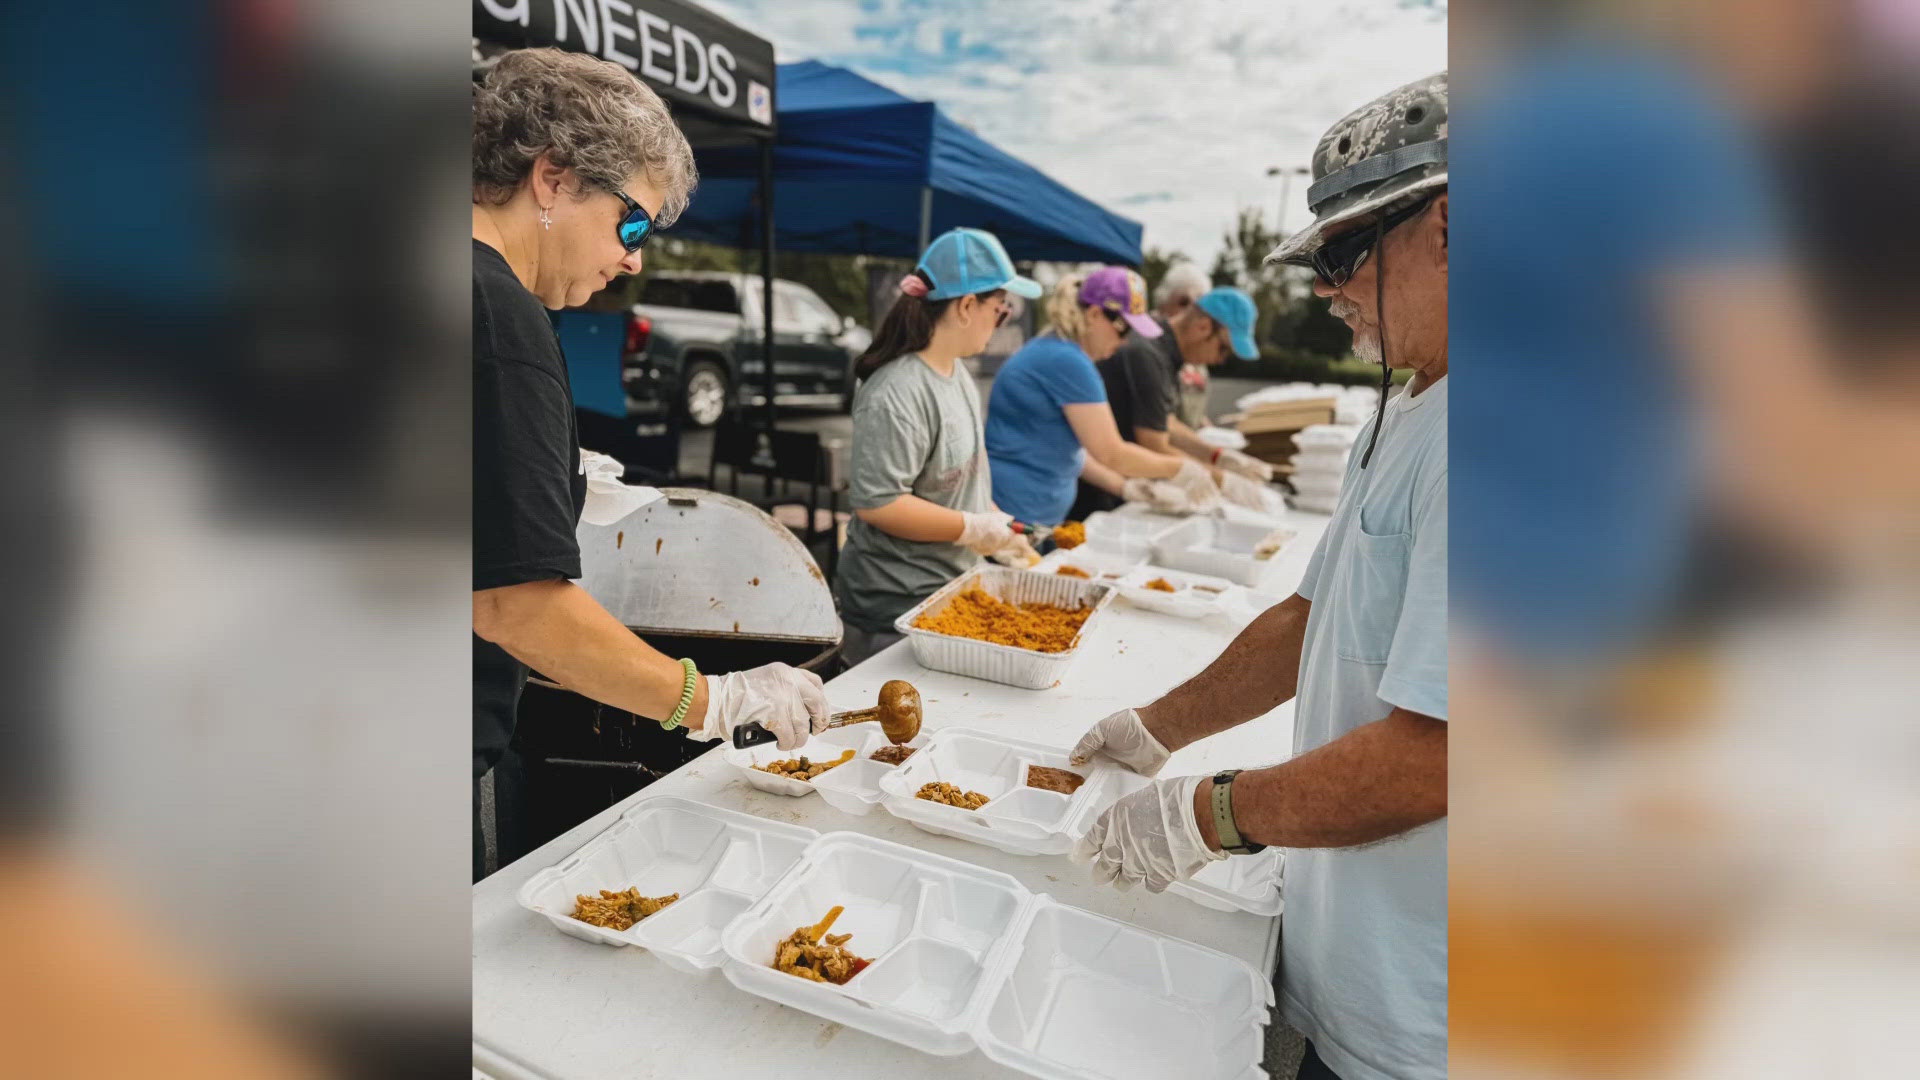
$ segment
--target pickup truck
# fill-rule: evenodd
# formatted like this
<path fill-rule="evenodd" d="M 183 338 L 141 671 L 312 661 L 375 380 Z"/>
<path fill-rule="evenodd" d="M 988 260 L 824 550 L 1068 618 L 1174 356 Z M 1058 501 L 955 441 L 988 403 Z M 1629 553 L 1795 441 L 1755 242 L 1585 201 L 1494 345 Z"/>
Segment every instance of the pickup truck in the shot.
<path fill-rule="evenodd" d="M 665 271 L 648 273 L 637 304 L 628 311 L 621 354 L 622 379 L 628 398 L 668 402 L 690 425 L 705 428 L 716 424 L 731 403 L 748 406 L 763 404 L 761 278 L 755 275 L 710 271 Z M 849 318 L 842 318 L 813 291 L 796 282 L 774 279 L 776 405 L 851 406 L 853 362 L 871 340 L 870 333 Z"/>

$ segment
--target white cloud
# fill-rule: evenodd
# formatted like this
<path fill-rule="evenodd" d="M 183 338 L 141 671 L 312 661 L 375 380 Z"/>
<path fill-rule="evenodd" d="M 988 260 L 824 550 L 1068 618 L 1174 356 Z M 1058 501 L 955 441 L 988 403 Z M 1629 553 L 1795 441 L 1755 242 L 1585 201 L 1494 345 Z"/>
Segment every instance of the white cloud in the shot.
<path fill-rule="evenodd" d="M 1385 91 L 1446 67 L 1445 15 L 1413 0 L 1126 0 L 971 0 L 931 4 L 881 2 L 868 11 L 853 0 L 710 0 L 709 7 L 774 40 L 782 61 L 815 58 L 851 67 L 907 95 L 937 101 L 957 120 L 1105 206 L 1144 222 L 1148 246 L 1181 251 L 1208 265 L 1238 207 L 1256 205 L 1272 216 L 1282 191 L 1267 167 L 1307 165 L 1319 136 L 1338 117 Z M 993 48 L 1002 58 L 991 61 L 913 56 L 910 48 L 937 53 L 951 30 L 962 54 L 973 44 Z M 1291 185 L 1288 226 L 1306 223 L 1303 182 Z M 889 36 L 859 36 L 862 29 L 890 31 Z"/>

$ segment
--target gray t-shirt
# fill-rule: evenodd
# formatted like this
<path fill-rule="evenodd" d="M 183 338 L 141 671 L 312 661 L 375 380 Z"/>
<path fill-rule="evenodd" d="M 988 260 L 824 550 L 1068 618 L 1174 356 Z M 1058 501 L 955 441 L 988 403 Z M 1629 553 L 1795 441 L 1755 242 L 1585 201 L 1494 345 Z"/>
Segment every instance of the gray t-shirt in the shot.
<path fill-rule="evenodd" d="M 1449 378 L 1410 398 L 1403 391 L 1388 403 L 1385 425 L 1369 469 L 1359 469 L 1366 432 L 1355 443 L 1338 505 L 1298 590 L 1312 602 L 1302 655 L 1295 713 L 1295 754 L 1311 751 L 1400 707 L 1445 721 L 1448 717 L 1447 626 L 1447 423 Z M 1443 819 L 1373 845 L 1342 849 L 1300 849 L 1287 852 L 1281 1006 L 1284 1019 L 1312 1040 L 1321 1058 L 1345 1080 L 1444 1080 L 1448 1067 L 1447 968 L 1447 822 Z"/>
<path fill-rule="evenodd" d="M 908 493 L 947 508 L 968 512 L 992 510 L 990 473 L 982 435 L 981 408 L 974 380 L 963 362 L 956 362 L 952 375 L 943 378 L 915 354 L 886 363 L 863 383 L 855 395 L 849 488 L 854 510 L 879 508 Z M 979 556 L 956 543 L 910 541 L 891 536 L 855 517 L 848 526 L 847 542 L 838 562 L 836 593 L 844 620 L 869 632 L 889 630 L 894 619 L 946 583 L 979 563 Z"/>

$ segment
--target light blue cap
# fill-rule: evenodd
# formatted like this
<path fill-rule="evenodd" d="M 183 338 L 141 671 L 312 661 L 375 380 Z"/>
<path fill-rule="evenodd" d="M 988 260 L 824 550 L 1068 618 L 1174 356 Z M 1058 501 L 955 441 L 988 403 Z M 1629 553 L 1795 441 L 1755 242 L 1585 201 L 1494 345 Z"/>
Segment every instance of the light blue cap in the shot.
<path fill-rule="evenodd" d="M 934 239 L 919 261 L 917 268 L 930 282 L 927 299 L 940 300 L 1003 289 L 1027 299 L 1038 299 L 1042 294 L 1041 285 L 1030 279 L 1016 274 L 1011 261 L 999 240 L 990 232 L 969 228 L 955 228 Z"/>
<path fill-rule="evenodd" d="M 1236 356 L 1244 360 L 1258 359 L 1259 353 L 1253 336 L 1257 320 L 1257 308 L 1249 294 L 1235 286 L 1215 287 L 1196 301 L 1197 306 L 1208 315 L 1228 329 L 1232 348 Z"/>

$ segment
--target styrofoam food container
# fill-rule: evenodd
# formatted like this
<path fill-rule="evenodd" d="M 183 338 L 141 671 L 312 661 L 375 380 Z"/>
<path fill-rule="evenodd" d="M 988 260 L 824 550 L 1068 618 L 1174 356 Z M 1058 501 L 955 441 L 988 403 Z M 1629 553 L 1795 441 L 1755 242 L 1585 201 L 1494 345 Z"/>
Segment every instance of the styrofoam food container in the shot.
<path fill-rule="evenodd" d="M 817 782 L 843 769 L 852 768 L 868 751 L 863 748 L 874 735 L 885 743 L 884 734 L 879 732 L 877 723 L 863 723 L 828 730 L 811 738 L 798 748 L 790 751 L 779 749 L 776 743 L 765 743 L 744 749 L 729 747 L 723 753 L 723 759 L 732 766 L 754 787 L 770 793 L 800 798 L 816 791 Z M 804 756 L 816 760 L 837 758 L 848 748 L 856 750 L 856 759 L 823 774 L 813 782 L 767 772 L 753 766 Z"/>
<path fill-rule="evenodd" d="M 895 620 L 893 627 L 910 641 L 917 663 L 934 670 L 969 676 L 1028 689 L 1044 689 L 1057 684 L 1116 592 L 1110 584 L 998 566 L 984 566 L 956 578 Z M 1012 603 L 1047 603 L 1069 608 L 1091 605 L 1093 609 L 1073 646 L 1059 653 L 1047 653 L 918 629 L 912 623 L 925 612 L 939 610 L 952 598 L 977 584 L 990 595 Z"/>
<path fill-rule="evenodd" d="M 1179 524 L 1179 520 L 1163 514 L 1119 511 L 1096 511 L 1085 518 L 1087 540 L 1084 547 L 1141 561 L 1150 557 L 1157 537 Z"/>
<path fill-rule="evenodd" d="M 719 933 L 777 880 L 819 835 L 814 830 L 663 795 L 641 800 L 568 858 L 533 875 L 519 890 L 516 901 L 523 907 L 547 918 L 560 931 L 572 937 L 614 946 L 636 945 L 646 948 L 672 967 L 692 973 L 714 969 L 721 961 Z M 648 897 L 678 893 L 681 899 L 621 932 L 572 919 L 577 895 L 637 888 Z"/>
<path fill-rule="evenodd" d="M 926 831 L 966 839 L 1017 855 L 1067 854 L 1096 811 L 1111 799 L 1107 792 L 1120 768 L 1103 760 L 1076 767 L 1068 762 L 1069 750 L 991 732 L 946 727 L 932 734 L 925 748 L 880 781 L 882 803 L 890 813 Z M 1029 764 L 1064 769 L 1083 775 L 1086 781 L 1071 796 L 1026 786 L 1026 770 Z M 943 782 L 988 796 L 989 801 L 978 810 L 968 810 L 917 798 L 915 794 L 926 782 Z"/>
<path fill-rule="evenodd" d="M 1133 605 L 1150 610 L 1187 618 L 1199 618 L 1221 611 L 1235 584 L 1228 579 L 1145 565 L 1132 569 L 1117 583 L 1123 598 Z M 1148 583 L 1156 579 L 1164 579 L 1179 591 L 1171 593 L 1148 588 Z"/>
<path fill-rule="evenodd" d="M 841 730 L 852 731 L 864 729 L 865 741 L 856 746 L 857 756 L 854 760 L 823 773 L 812 782 L 821 798 L 837 809 L 854 816 L 863 816 L 872 812 L 882 799 L 880 781 L 901 767 L 872 760 L 871 754 L 890 744 L 878 723 L 863 723 Z M 924 731 L 906 745 L 923 752 L 932 735 Z M 909 761 L 919 757 L 917 752 Z"/>
<path fill-rule="evenodd" d="M 1125 573 L 1141 563 L 1140 558 L 1096 550 L 1085 544 L 1069 550 L 1056 549 L 1031 568 L 1031 572 L 1055 574 L 1062 565 L 1073 566 L 1088 573 L 1091 580 L 1117 582 Z"/>
<path fill-rule="evenodd" d="M 1258 1076 L 1272 985 L 1258 970 L 1234 957 L 1064 905 L 1027 890 L 1008 875 L 870 836 L 831 832 L 814 841 L 771 889 L 722 933 L 726 978 L 743 990 L 933 1055 L 960 1055 L 977 1047 L 992 1060 L 1036 1076 L 1113 1080 L 1176 1075 L 1197 1080 L 1249 1080 Z M 800 979 L 771 968 L 775 948 L 796 928 L 816 922 L 836 904 L 845 907 L 832 932 L 853 934 L 847 948 L 874 962 L 843 986 Z"/>
<path fill-rule="evenodd" d="M 1164 567 L 1225 578 L 1242 585 L 1256 586 L 1273 558 L 1257 559 L 1253 550 L 1273 529 L 1261 525 L 1195 516 L 1158 537 L 1154 545 L 1153 563 Z"/>

